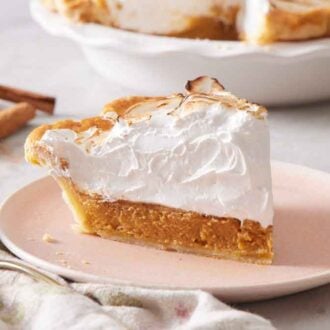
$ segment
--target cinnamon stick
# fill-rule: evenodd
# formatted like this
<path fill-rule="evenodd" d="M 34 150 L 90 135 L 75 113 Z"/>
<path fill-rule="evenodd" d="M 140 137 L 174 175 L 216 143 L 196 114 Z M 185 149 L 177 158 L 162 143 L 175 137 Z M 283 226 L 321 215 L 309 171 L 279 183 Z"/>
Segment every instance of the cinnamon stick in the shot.
<path fill-rule="evenodd" d="M 15 105 L 6 109 L 0 110 L 0 139 L 8 136 L 15 132 L 26 124 L 27 122 L 35 117 L 36 110 L 34 106 L 24 102 Z"/>
<path fill-rule="evenodd" d="M 56 100 L 54 97 L 47 96 L 28 91 L 11 87 L 0 85 L 0 99 L 16 102 L 27 102 L 34 106 L 37 109 L 41 110 L 50 114 L 52 114 L 54 111 Z"/>

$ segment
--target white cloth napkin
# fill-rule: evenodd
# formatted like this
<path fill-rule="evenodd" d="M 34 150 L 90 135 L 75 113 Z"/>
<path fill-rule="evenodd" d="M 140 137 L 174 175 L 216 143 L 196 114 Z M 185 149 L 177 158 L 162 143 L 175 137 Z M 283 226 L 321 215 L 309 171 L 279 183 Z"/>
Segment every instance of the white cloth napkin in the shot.
<path fill-rule="evenodd" d="M 206 292 L 194 290 L 180 291 L 147 289 L 125 286 L 117 286 L 106 284 L 74 283 L 69 284 L 60 279 L 65 286 L 58 286 L 36 281 L 26 275 L 13 271 L 1 270 L 0 275 L 0 329 L 62 329 L 106 329 L 121 330 L 125 329 L 140 330 L 210 330 L 218 329 L 231 330 L 266 330 L 274 329 L 270 322 L 256 315 L 236 310 L 221 302 Z M 0 258 L 18 260 L 3 250 L 0 250 Z"/>

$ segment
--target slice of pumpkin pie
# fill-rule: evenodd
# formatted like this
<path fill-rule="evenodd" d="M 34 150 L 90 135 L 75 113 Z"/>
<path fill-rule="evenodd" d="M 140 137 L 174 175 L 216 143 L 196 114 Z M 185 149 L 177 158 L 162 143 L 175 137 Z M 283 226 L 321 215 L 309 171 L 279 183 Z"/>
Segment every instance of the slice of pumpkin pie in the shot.
<path fill-rule="evenodd" d="M 26 158 L 30 163 L 45 166 L 63 189 L 65 199 L 70 206 L 83 232 L 119 241 L 165 249 L 235 260 L 265 264 L 272 263 L 272 221 L 273 215 L 269 145 L 269 135 L 265 108 L 238 98 L 225 90 L 217 80 L 207 77 L 201 77 L 187 83 L 185 93 L 162 97 L 129 97 L 120 99 L 107 104 L 99 116 L 78 121 L 67 120 L 39 127 L 30 134 L 25 145 Z"/>

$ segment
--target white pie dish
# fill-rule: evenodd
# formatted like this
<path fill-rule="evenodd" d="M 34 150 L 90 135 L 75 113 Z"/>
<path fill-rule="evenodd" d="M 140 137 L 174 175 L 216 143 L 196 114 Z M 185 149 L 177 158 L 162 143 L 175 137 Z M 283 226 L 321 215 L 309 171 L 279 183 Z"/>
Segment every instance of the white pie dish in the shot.
<path fill-rule="evenodd" d="M 148 35 L 116 29 L 95 24 L 74 24 L 69 22 L 64 18 L 45 9 L 39 0 L 31 0 L 31 15 L 45 30 L 54 35 L 67 37 L 74 40 L 81 46 L 88 61 L 98 72 L 110 80 L 140 93 L 153 94 L 167 94 L 180 89 L 182 82 L 200 75 L 208 75 L 216 77 L 232 92 L 253 101 L 268 105 L 296 104 L 306 102 L 318 101 L 330 98 L 330 38 L 310 41 L 298 42 L 277 43 L 267 46 L 253 45 L 238 41 L 216 41 L 185 39 Z"/>

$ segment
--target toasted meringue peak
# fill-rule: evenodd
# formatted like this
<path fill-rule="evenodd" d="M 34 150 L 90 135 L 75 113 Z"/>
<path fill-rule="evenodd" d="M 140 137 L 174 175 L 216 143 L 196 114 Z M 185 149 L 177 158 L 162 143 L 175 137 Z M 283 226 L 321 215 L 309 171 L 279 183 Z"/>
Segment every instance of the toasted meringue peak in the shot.
<path fill-rule="evenodd" d="M 199 105 L 206 104 L 218 103 L 230 109 L 245 111 L 259 119 L 263 119 L 267 111 L 264 107 L 251 103 L 224 90 L 224 88 L 216 78 L 206 76 L 202 76 L 187 82 L 186 87 L 186 96 L 180 93 L 171 95 L 166 97 L 146 97 L 138 96 L 126 97 L 112 101 L 105 106 L 102 112 L 102 116 L 113 119 L 117 119 L 121 118 L 130 122 L 135 122 L 141 120 L 150 119 L 155 113 L 163 112 L 169 115 L 176 115 L 188 111 L 193 111 L 197 109 Z"/>
<path fill-rule="evenodd" d="M 177 94 L 164 98 L 154 98 L 144 102 L 141 102 L 132 106 L 132 107 L 128 109 L 125 118 L 136 118 L 150 116 L 156 111 L 159 110 L 166 112 L 164 113 L 169 113 L 177 109 L 181 104 L 184 98 L 183 94 Z"/>
<path fill-rule="evenodd" d="M 220 92 L 223 92 L 225 89 L 223 85 L 215 78 L 213 78 L 206 76 L 201 76 L 193 80 L 189 80 L 186 85 L 185 87 L 188 94 L 196 93 L 205 94 L 212 94 L 216 95 Z"/>
<path fill-rule="evenodd" d="M 116 121 L 117 120 L 119 116 L 117 112 L 113 111 L 108 111 L 106 112 L 102 115 L 104 118 L 111 119 L 114 121 Z"/>

